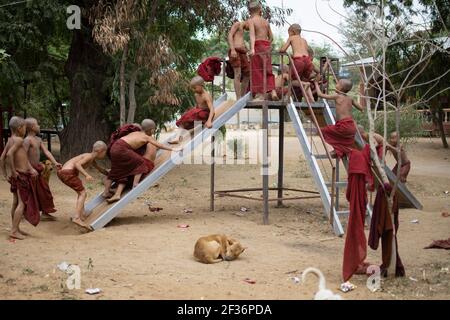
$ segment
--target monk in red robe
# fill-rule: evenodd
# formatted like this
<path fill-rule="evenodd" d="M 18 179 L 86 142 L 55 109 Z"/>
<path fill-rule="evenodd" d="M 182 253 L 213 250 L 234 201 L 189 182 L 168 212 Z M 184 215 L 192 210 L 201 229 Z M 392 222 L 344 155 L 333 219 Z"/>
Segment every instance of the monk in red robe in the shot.
<path fill-rule="evenodd" d="M 253 95 L 256 95 L 256 99 L 263 100 L 266 93 L 270 92 L 274 95 L 276 95 L 275 88 L 275 77 L 272 69 L 271 44 L 273 40 L 273 36 L 269 22 L 262 17 L 262 8 L 258 1 L 252 1 L 249 5 L 249 10 L 251 17 L 248 22 L 250 32 L 251 52 L 250 50 L 251 60 L 251 91 Z"/>
<path fill-rule="evenodd" d="M 73 158 L 66 162 L 57 173 L 59 179 L 77 193 L 77 198 L 75 216 L 71 221 L 81 226 L 86 227 L 84 223 L 86 216 L 84 209 L 84 206 L 87 195 L 81 179 L 79 177 L 79 173 L 83 174 L 88 182 L 94 181 L 94 178 L 85 170 L 90 167 L 93 167 L 103 174 L 105 175 L 109 173 L 97 164 L 96 160 L 100 160 L 106 158 L 107 146 L 103 141 L 98 141 L 94 143 L 91 153 L 84 153 Z"/>
<path fill-rule="evenodd" d="M 344 282 L 348 281 L 354 274 L 366 274 L 367 268 L 369 264 L 365 262 L 367 254 L 367 244 L 364 229 L 367 201 L 367 184 L 372 191 L 374 184 L 371 168 L 370 153 L 370 148 L 367 144 L 362 151 L 354 149 L 350 152 L 348 171 L 348 184 L 346 196 L 350 204 L 350 213 L 348 222 L 344 252 L 343 267 L 343 276 Z"/>
<path fill-rule="evenodd" d="M 138 132 L 142 129 L 140 125 L 138 124 L 127 124 L 121 127 L 111 134 L 110 140 L 108 144 L 108 149 L 107 154 L 109 158 L 110 156 L 110 151 L 112 146 L 116 141 L 125 136 L 133 132 Z"/>
<path fill-rule="evenodd" d="M 176 123 L 179 128 L 176 135 L 168 142 L 171 144 L 177 144 L 181 141 L 182 137 L 184 131 L 193 129 L 196 123 L 200 122 L 205 125 L 206 128 L 212 128 L 212 123 L 215 115 L 213 103 L 211 95 L 205 90 L 204 85 L 204 81 L 202 78 L 197 76 L 192 79 L 190 83 L 191 89 L 194 93 L 197 106 L 188 110 L 181 117 Z"/>
<path fill-rule="evenodd" d="M 23 215 L 28 222 L 35 226 L 39 223 L 40 219 L 39 206 L 37 199 L 35 185 L 35 180 L 37 176 L 37 172 L 31 165 L 28 158 L 27 153 L 24 147 L 24 138 L 26 131 L 25 119 L 15 116 L 10 119 L 9 126 L 11 133 L 11 137 L 9 138 L 0 158 L 0 166 L 5 177 L 11 185 L 11 191 L 13 195 L 13 199 L 11 211 L 12 221 L 12 225 L 10 233 L 10 238 L 14 239 L 23 240 L 28 234 L 21 230 L 19 226 Z"/>
<path fill-rule="evenodd" d="M 154 162 L 157 150 L 160 149 L 171 151 L 178 151 L 182 149 L 178 148 L 171 148 L 158 143 L 153 137 L 155 126 L 154 122 L 149 119 L 145 119 L 142 124 L 142 131 L 136 132 L 132 132 L 125 136 L 119 139 L 112 145 L 110 153 L 111 157 L 111 167 L 105 187 L 104 195 L 109 203 L 119 201 L 124 190 L 130 180 L 133 179 L 133 187 L 137 186 L 143 177 L 144 177 L 154 169 Z M 111 197 L 109 196 L 112 182 L 118 185 L 115 193 Z M 147 149 L 143 156 L 136 151 L 143 147 Z"/>
<path fill-rule="evenodd" d="M 292 47 L 293 54 L 292 55 L 292 59 L 294 63 L 294 66 L 300 79 L 296 79 L 296 72 L 292 71 L 292 79 L 297 80 L 305 81 L 309 81 L 311 74 L 313 71 L 313 65 L 311 57 L 308 51 L 309 46 L 306 40 L 300 36 L 302 30 L 299 24 L 292 24 L 288 30 L 289 38 L 280 50 L 281 53 L 286 53 L 289 47 Z"/>
<path fill-rule="evenodd" d="M 330 100 L 334 100 L 336 105 L 336 124 L 327 126 L 321 129 L 324 138 L 327 143 L 331 145 L 334 149 L 331 156 L 341 158 L 347 155 L 354 149 L 355 143 L 356 126 L 352 114 L 352 106 L 363 112 L 363 108 L 359 104 L 359 103 L 346 94 L 352 89 L 352 81 L 345 79 L 340 79 L 337 84 L 335 89 L 336 93 L 335 95 L 323 94 L 317 81 L 315 85 L 318 96 L 324 99 Z"/>
<path fill-rule="evenodd" d="M 50 220 L 56 219 L 50 214 L 56 212 L 51 191 L 48 183 L 42 175 L 45 167 L 40 161 L 41 156 L 41 152 L 49 159 L 56 168 L 60 169 L 62 166 L 49 151 L 39 136 L 40 132 L 40 127 L 37 120 L 32 118 L 25 119 L 27 130 L 27 136 L 24 141 L 24 146 L 30 162 L 33 167 L 39 174 L 36 180 L 36 192 L 39 204 L 39 208 L 42 213 L 42 216 Z"/>
<path fill-rule="evenodd" d="M 397 233 L 399 226 L 399 205 L 398 194 L 394 195 L 392 213 L 394 217 L 394 221 L 392 221 L 392 217 L 389 212 L 388 203 L 388 198 L 391 192 L 392 186 L 384 187 L 380 186 L 377 192 L 373 209 L 373 213 L 369 237 L 369 245 L 373 250 L 377 250 L 381 238 L 382 250 L 382 260 L 381 271 L 383 276 L 388 276 L 388 269 L 391 263 L 395 263 L 391 260 L 394 240 L 395 242 L 396 255 L 395 268 L 395 277 L 405 277 L 405 269 L 400 257 L 398 248 Z M 393 173 L 397 175 L 400 159 L 402 163 L 400 171 L 400 182 L 406 183 L 411 164 L 402 145 L 400 148 L 400 154 L 397 153 L 397 146 L 399 142 L 398 132 L 393 132 L 390 137 L 387 150 L 389 150 L 397 161 L 397 163 L 393 169 Z M 395 229 L 395 240 L 394 237 L 394 227 Z"/>

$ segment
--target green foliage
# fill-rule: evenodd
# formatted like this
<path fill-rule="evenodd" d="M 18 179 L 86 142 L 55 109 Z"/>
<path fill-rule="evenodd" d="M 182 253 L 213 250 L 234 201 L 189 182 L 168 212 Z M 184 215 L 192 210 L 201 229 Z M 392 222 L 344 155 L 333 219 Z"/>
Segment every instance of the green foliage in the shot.
<path fill-rule="evenodd" d="M 44 125 L 52 127 L 59 122 L 57 116 L 62 100 L 67 100 L 67 82 L 64 76 L 64 64 L 68 53 L 70 36 L 65 28 L 65 15 L 66 1 L 48 0 L 43 0 L 19 4 L 0 8 L 0 46 L 3 51 L 0 56 L 8 55 L 10 57 L 0 65 L 0 103 L 7 105 L 11 104 L 17 112 L 23 112 L 28 115 L 38 116 L 43 119 Z"/>
<path fill-rule="evenodd" d="M 422 124 L 422 120 L 420 116 L 415 109 L 410 107 L 406 107 L 401 109 L 400 121 L 399 125 L 400 129 L 400 135 L 404 141 L 408 141 L 421 136 L 423 129 Z M 388 135 L 396 130 L 396 116 L 395 112 L 391 110 L 387 112 L 387 131 Z M 363 126 L 368 132 L 369 124 L 367 115 L 356 110 L 353 112 L 353 116 L 357 123 Z M 384 118 L 382 112 L 378 112 L 377 117 L 375 120 L 375 132 L 384 135 Z"/>

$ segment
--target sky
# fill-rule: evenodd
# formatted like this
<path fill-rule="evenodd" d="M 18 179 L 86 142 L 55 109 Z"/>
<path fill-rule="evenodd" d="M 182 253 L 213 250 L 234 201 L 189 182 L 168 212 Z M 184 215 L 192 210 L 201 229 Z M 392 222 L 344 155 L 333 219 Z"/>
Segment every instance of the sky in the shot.
<path fill-rule="evenodd" d="M 342 17 L 330 9 L 329 5 L 336 11 L 346 16 L 343 4 L 343 0 L 334 0 L 330 1 L 326 0 L 266 0 L 267 4 L 271 6 L 290 8 L 294 10 L 293 14 L 287 19 L 290 24 L 298 23 L 305 29 L 321 32 L 328 35 L 336 41 L 342 44 L 342 37 L 336 28 L 327 24 L 321 20 L 316 10 L 316 5 L 323 19 L 332 24 L 337 25 L 345 20 Z M 313 41 L 317 44 L 321 44 L 324 42 L 332 44 L 330 40 L 323 36 L 315 33 L 307 32 L 303 32 L 303 35 L 307 41 Z M 287 30 L 289 26 L 286 26 L 279 28 L 272 26 L 273 32 L 285 38 L 287 37 Z"/>

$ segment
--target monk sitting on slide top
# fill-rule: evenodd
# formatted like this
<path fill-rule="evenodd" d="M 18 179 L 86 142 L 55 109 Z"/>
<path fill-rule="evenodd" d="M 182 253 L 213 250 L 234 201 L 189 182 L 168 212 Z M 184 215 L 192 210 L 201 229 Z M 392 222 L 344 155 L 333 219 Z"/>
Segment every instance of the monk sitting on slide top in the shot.
<path fill-rule="evenodd" d="M 190 86 L 192 90 L 195 94 L 195 98 L 197 106 L 189 110 L 183 114 L 176 124 L 180 129 L 189 130 L 193 129 L 196 122 L 201 122 L 208 128 L 212 128 L 212 122 L 215 114 L 213 104 L 212 98 L 209 93 L 205 90 L 204 85 L 204 81 L 202 77 L 196 76 L 190 81 Z M 182 130 L 178 130 L 176 136 L 168 143 L 172 144 L 176 144 L 180 142 L 181 138 Z"/>
<path fill-rule="evenodd" d="M 76 192 L 78 196 L 76 205 L 75 218 L 71 221 L 79 225 L 85 226 L 83 222 L 86 218 L 85 215 L 84 206 L 87 194 L 80 178 L 79 177 L 79 173 L 83 174 L 86 178 L 86 181 L 90 182 L 94 180 L 94 179 L 85 169 L 92 166 L 98 170 L 102 174 L 106 175 L 107 171 L 96 164 L 96 160 L 100 160 L 105 158 L 107 149 L 107 145 L 102 141 L 97 141 L 93 146 L 92 152 L 79 155 L 71 159 L 64 164 L 61 169 L 57 171 L 57 175 L 60 180 Z"/>
<path fill-rule="evenodd" d="M 106 201 L 110 203 L 120 200 L 122 193 L 130 179 L 133 179 L 133 187 L 137 186 L 141 180 L 141 178 L 149 173 L 153 170 L 157 150 L 160 149 L 171 151 L 179 151 L 180 149 L 176 149 L 165 146 L 157 142 L 153 137 L 155 129 L 155 123 L 148 119 L 143 121 L 142 126 L 142 131 L 131 132 L 117 140 L 111 147 L 110 153 L 111 161 L 111 169 L 108 175 L 108 178 L 105 184 L 105 189 L 103 196 L 107 198 L 110 193 L 110 187 L 113 182 L 118 184 L 117 190 L 113 196 Z M 143 155 L 137 151 L 145 146 L 146 149 Z"/>
<path fill-rule="evenodd" d="M 24 141 L 24 146 L 27 151 L 29 160 L 34 169 L 39 173 L 36 183 L 36 190 L 40 211 L 42 211 L 42 217 L 46 217 L 48 219 L 53 220 L 56 218 L 49 214 L 57 211 L 54 206 L 53 197 L 49 185 L 42 175 L 45 167 L 40 161 L 41 150 L 43 152 L 47 159 L 49 159 L 56 168 L 59 169 L 63 166 L 56 161 L 53 155 L 49 151 L 39 136 L 40 132 L 40 127 L 36 119 L 32 118 L 25 119 L 27 130 L 27 136 Z"/>
<path fill-rule="evenodd" d="M 352 89 L 352 82 L 347 79 L 340 79 L 335 87 L 336 94 L 332 95 L 322 93 L 319 85 L 316 81 L 315 84 L 316 90 L 319 97 L 329 100 L 334 100 L 336 103 L 336 124 L 327 126 L 321 129 L 323 135 L 326 142 L 335 148 L 331 156 L 341 158 L 350 153 L 354 146 L 355 140 L 356 128 L 354 120 L 352 116 L 352 107 L 354 106 L 363 113 L 363 108 L 357 102 L 346 94 Z"/>
<path fill-rule="evenodd" d="M 275 78 L 272 69 L 271 46 L 273 36 L 269 22 L 262 17 L 262 8 L 259 1 L 251 1 L 249 4 L 249 10 L 251 17 L 248 21 L 250 33 L 251 51 L 250 50 L 251 60 L 251 72 L 252 84 L 251 91 L 257 100 L 264 100 L 264 95 L 269 92 L 276 96 L 275 85 Z M 266 81 L 266 88 L 264 88 L 264 81 Z"/>
<path fill-rule="evenodd" d="M 10 233 L 10 238 L 14 239 L 23 240 L 27 234 L 19 229 L 19 225 L 23 215 L 28 222 L 35 226 L 39 223 L 40 219 L 39 208 L 36 195 L 35 186 L 35 180 L 37 173 L 30 163 L 25 149 L 23 144 L 26 131 L 26 127 L 24 119 L 15 116 L 10 119 L 9 126 L 12 134 L 6 145 L 0 158 L 1 168 L 5 177 L 11 185 L 11 191 L 13 194 L 13 201 L 11 211 L 12 221 L 12 225 Z M 9 169 L 10 175 L 7 174 Z"/>

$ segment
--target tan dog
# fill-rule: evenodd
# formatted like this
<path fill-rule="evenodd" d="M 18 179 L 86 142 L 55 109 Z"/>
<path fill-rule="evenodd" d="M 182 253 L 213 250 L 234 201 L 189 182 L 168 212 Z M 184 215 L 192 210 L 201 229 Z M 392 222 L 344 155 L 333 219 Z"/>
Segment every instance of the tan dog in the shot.
<path fill-rule="evenodd" d="M 245 248 L 236 240 L 229 238 L 226 235 L 220 234 L 213 235 L 202 237 L 198 239 L 195 245 L 194 252 L 194 257 L 200 262 L 207 264 L 211 264 L 220 262 L 225 261 L 231 261 L 236 259 L 244 252 Z"/>
<path fill-rule="evenodd" d="M 44 165 L 44 169 L 41 175 L 46 181 L 48 183 L 49 183 L 50 177 L 53 170 L 53 165 L 51 161 L 50 160 L 46 160 L 41 163 Z"/>

